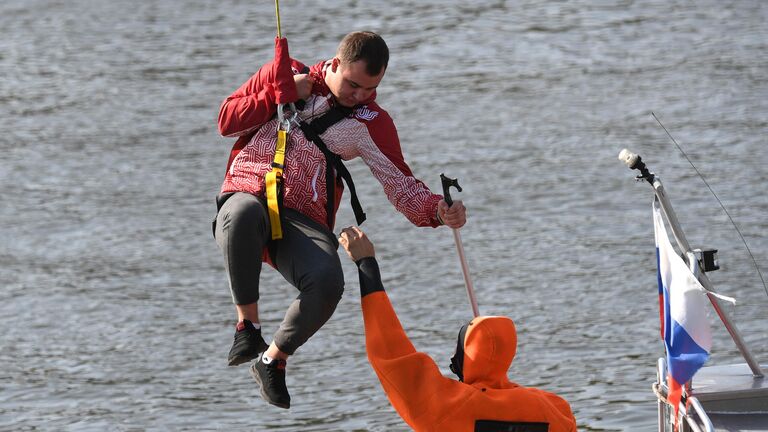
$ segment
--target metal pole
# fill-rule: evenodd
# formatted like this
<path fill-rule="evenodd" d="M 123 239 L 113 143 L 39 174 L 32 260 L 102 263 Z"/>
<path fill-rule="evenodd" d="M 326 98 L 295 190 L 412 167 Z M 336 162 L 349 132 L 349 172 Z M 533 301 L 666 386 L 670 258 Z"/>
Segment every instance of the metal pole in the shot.
<path fill-rule="evenodd" d="M 692 409 L 697 415 L 699 419 L 704 427 L 704 432 L 715 432 L 716 430 L 711 420 L 703 407 L 700 402 L 696 397 L 690 396 L 688 400 L 691 405 Z M 690 413 L 687 414 L 690 416 Z"/>
<path fill-rule="evenodd" d="M 759 364 L 745 343 L 737 327 L 731 320 L 729 316 L 716 297 L 708 292 L 707 295 L 714 309 L 723 323 L 744 358 L 749 366 L 754 376 L 758 378 L 764 376 Z M 656 196 L 659 200 L 662 210 L 666 216 L 676 241 L 683 254 L 691 252 L 691 248 L 684 234 L 668 197 L 658 176 L 654 176 L 652 185 Z M 715 292 L 711 282 L 705 273 L 701 272 L 698 276 L 699 281 L 706 290 Z"/>
<path fill-rule="evenodd" d="M 657 381 L 659 393 L 657 396 L 657 420 L 658 432 L 665 432 L 666 428 L 666 402 L 660 396 L 660 392 L 663 387 L 664 380 L 666 376 L 666 362 L 665 358 L 659 358 L 657 364 Z"/>
<path fill-rule="evenodd" d="M 453 229 L 454 238 L 455 240 L 463 274 L 468 297 L 471 305 L 474 317 L 479 317 L 479 310 L 472 283 L 467 262 L 464 251 L 463 245 L 460 234 L 459 229 Z"/>

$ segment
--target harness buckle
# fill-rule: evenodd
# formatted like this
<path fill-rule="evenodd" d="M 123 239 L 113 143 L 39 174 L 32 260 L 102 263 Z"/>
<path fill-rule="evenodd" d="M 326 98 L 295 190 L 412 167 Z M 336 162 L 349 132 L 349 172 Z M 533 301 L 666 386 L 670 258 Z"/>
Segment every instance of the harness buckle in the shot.
<path fill-rule="evenodd" d="M 278 128 L 287 131 L 285 132 L 290 132 L 291 124 L 299 125 L 298 118 L 298 111 L 293 102 L 288 104 L 279 104 L 277 108 L 277 117 L 279 121 L 279 125 Z M 287 110 L 285 106 L 285 105 L 287 105 Z"/>

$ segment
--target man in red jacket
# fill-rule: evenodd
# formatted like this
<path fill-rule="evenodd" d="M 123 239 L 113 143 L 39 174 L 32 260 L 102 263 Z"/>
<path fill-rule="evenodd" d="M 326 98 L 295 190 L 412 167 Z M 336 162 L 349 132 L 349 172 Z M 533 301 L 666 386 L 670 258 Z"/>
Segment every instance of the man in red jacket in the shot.
<path fill-rule="evenodd" d="M 221 135 L 238 138 L 231 152 L 217 204 L 219 208 L 214 228 L 216 241 L 223 253 L 231 291 L 238 318 L 234 341 L 228 360 L 232 366 L 258 359 L 251 367 L 251 374 L 260 386 L 262 397 L 270 403 L 283 408 L 290 407 L 290 398 L 285 381 L 285 361 L 329 319 L 342 295 L 344 284 L 336 237 L 332 232 L 343 186 L 336 174 L 345 171 L 340 161 L 361 157 L 381 184 L 389 201 L 415 225 L 436 227 L 444 224 L 456 229 L 466 222 L 465 208 L 459 200 L 449 206 L 413 175 L 403 157 L 394 123 L 388 114 L 375 102 L 376 90 L 385 73 L 389 56 L 388 48 L 381 37 L 371 32 L 355 32 L 345 36 L 333 58 L 310 67 L 288 57 L 286 39 L 276 39 L 276 60 L 266 64 L 222 103 L 218 124 Z M 274 266 L 299 292 L 269 346 L 262 338 L 258 312 L 259 282 L 262 260 Z M 275 115 L 279 104 L 295 101 L 300 127 L 295 122 L 289 131 L 283 163 L 276 158 L 277 131 L 286 127 Z M 272 216 L 273 207 L 266 195 L 270 187 L 267 175 L 278 166 L 282 174 L 281 202 L 278 219 Z M 279 220 L 280 235 L 276 236 L 275 219 Z M 321 136 L 326 149 L 314 139 Z M 354 199 L 354 190 L 347 181 Z"/>
<path fill-rule="evenodd" d="M 506 431 L 529 432 L 576 432 L 576 423 L 568 403 L 557 395 L 537 389 L 521 386 L 508 380 L 507 372 L 515 355 L 517 342 L 514 323 L 508 317 L 490 316 L 477 317 L 461 328 L 455 354 L 451 361 L 451 369 L 459 377 L 457 381 L 444 377 L 433 360 L 426 354 L 416 351 L 404 331 L 384 290 L 372 243 L 358 227 L 343 229 L 339 241 L 359 268 L 361 300 L 364 319 L 367 356 L 392 405 L 407 424 L 417 431 L 453 432 L 466 431 L 489 432 Z"/>

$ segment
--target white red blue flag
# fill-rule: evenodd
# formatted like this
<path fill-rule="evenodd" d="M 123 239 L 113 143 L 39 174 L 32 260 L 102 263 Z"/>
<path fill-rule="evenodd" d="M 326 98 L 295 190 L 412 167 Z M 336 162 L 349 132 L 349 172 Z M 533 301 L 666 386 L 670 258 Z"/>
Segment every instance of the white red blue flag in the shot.
<path fill-rule="evenodd" d="M 674 251 L 667 234 L 659 204 L 655 199 L 653 206 L 655 233 L 657 253 L 659 296 L 661 325 L 661 333 L 666 347 L 668 374 L 667 381 L 669 389 L 668 401 L 674 408 L 676 419 L 682 394 L 682 388 L 708 359 L 712 340 L 707 311 L 708 300 L 703 287 L 680 256 Z"/>

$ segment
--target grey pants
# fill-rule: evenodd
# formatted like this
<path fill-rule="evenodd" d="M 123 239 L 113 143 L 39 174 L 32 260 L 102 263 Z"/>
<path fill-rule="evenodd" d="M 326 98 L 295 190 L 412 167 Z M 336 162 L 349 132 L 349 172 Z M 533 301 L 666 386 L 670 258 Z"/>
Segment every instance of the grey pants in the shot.
<path fill-rule="evenodd" d="M 248 193 L 237 192 L 224 202 L 218 213 L 214 230 L 216 241 L 223 254 L 234 304 L 243 305 L 257 302 L 259 298 L 259 283 L 263 252 L 266 247 L 276 268 L 286 280 L 301 292 L 289 307 L 283 321 L 274 336 L 274 340 L 279 350 L 291 355 L 323 326 L 331 316 L 341 298 L 344 288 L 343 272 L 337 251 L 338 242 L 334 234 L 322 225 L 294 210 L 286 208 L 281 211 L 283 239 L 271 241 L 271 228 L 265 202 Z"/>

